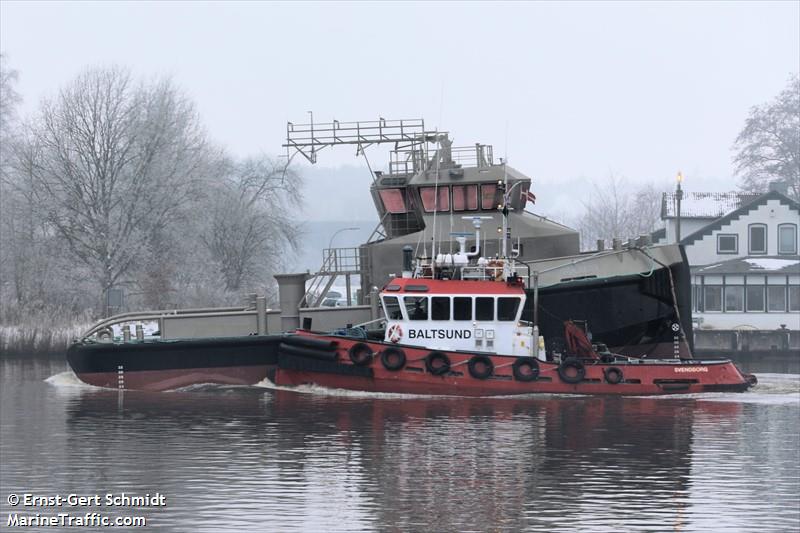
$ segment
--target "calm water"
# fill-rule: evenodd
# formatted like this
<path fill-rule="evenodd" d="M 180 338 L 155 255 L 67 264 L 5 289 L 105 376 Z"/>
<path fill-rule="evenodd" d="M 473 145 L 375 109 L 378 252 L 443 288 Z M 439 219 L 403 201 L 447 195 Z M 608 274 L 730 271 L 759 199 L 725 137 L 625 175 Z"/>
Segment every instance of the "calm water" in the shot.
<path fill-rule="evenodd" d="M 665 398 L 610 398 L 548 397 L 496 399 L 406 398 L 327 394 L 323 391 L 292 392 L 263 387 L 201 387 L 172 393 L 121 393 L 81 386 L 59 361 L 0 361 L 0 484 L 3 530 L 12 511 L 24 515 L 70 512 L 83 515 L 87 510 L 10 507 L 8 494 L 165 494 L 167 507 L 152 509 L 88 508 L 111 515 L 146 516 L 149 531 L 569 531 L 797 531 L 800 527 L 800 375 L 762 374 L 756 392 Z"/>

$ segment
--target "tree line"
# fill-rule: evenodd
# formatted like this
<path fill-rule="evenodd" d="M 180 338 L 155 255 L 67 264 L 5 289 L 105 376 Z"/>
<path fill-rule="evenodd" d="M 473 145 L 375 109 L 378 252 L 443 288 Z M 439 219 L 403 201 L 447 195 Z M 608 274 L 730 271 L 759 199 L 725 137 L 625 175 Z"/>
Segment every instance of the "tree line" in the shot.
<path fill-rule="evenodd" d="M 193 307 L 241 303 L 246 293 L 259 292 L 276 299 L 272 275 L 282 269 L 286 255 L 297 247 L 300 232 L 295 212 L 302 200 L 302 178 L 284 163 L 264 155 L 236 159 L 214 143 L 204 128 L 195 105 L 171 79 L 141 79 L 122 67 L 89 68 L 41 103 L 33 116 L 22 119 L 16 115 L 21 99 L 16 90 L 17 74 L 0 54 L 0 323 L 62 322 L 81 315 L 87 320 L 102 315 L 107 290 L 122 287 L 130 309 Z M 773 101 L 752 108 L 732 148 L 742 191 L 765 192 L 770 181 L 784 180 L 793 199 L 800 200 L 800 80 L 796 75 Z M 594 193 L 576 224 L 588 249 L 598 238 L 627 238 L 654 231 L 660 224 L 661 192 L 654 184 L 632 187 L 622 178 L 614 175 L 594 184 Z"/>
<path fill-rule="evenodd" d="M 736 138 L 732 147 L 734 168 L 739 179 L 739 190 L 743 192 L 760 193 L 766 192 L 772 182 L 780 182 L 790 198 L 800 202 L 800 75 L 791 76 L 787 85 L 772 101 L 752 107 L 742 129 Z M 583 249 L 593 249 L 597 239 L 620 238 L 624 240 L 653 232 L 663 225 L 660 218 L 663 192 L 652 183 L 633 187 L 623 176 L 612 174 L 603 180 L 593 182 L 593 193 L 590 201 L 584 203 L 584 211 L 575 224 L 580 231 Z"/>
<path fill-rule="evenodd" d="M 125 290 L 128 308 L 175 308 L 241 303 L 246 292 L 261 292 L 274 297 L 272 274 L 280 270 L 287 252 L 297 247 L 299 227 L 292 211 L 301 204 L 302 179 L 283 163 L 264 155 L 236 159 L 214 143 L 205 130 L 193 102 L 168 78 L 149 80 L 136 78 L 129 70 L 119 67 L 92 68 L 84 71 L 50 98 L 42 102 L 34 116 L 22 120 L 15 114 L 20 100 L 15 85 L 18 74 L 2 63 L 0 117 L 0 322 L 7 323 L 81 315 L 92 319 L 103 313 L 106 293 L 111 287 Z"/>

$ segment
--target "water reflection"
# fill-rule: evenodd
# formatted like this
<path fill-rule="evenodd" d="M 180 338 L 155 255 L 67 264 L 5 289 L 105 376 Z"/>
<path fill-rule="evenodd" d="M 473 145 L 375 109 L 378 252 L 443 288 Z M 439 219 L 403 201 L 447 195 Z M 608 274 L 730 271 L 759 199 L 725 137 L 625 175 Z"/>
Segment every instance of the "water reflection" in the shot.
<path fill-rule="evenodd" d="M 799 486 L 796 377 L 788 383 L 776 379 L 779 402 L 746 403 L 740 399 L 760 399 L 758 395 L 721 395 L 698 398 L 587 398 L 583 397 L 390 399 L 309 394 L 258 388 L 215 387 L 168 393 L 122 392 L 31 383 L 20 372 L 4 373 L 2 398 L 2 489 L 88 493 L 122 491 L 167 494 L 167 509 L 146 512 L 155 530 L 344 531 L 665 531 L 751 530 L 755 522 L 762 531 L 796 530 L 800 524 L 796 506 Z"/>

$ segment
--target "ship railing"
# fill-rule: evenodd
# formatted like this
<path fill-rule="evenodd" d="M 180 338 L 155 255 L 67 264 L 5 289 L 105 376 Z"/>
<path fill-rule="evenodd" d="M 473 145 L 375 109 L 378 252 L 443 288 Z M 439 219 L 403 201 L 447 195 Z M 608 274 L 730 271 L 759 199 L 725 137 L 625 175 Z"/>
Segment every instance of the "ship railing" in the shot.
<path fill-rule="evenodd" d="M 345 276 L 347 294 L 346 297 L 348 305 L 351 305 L 351 276 L 362 274 L 362 265 L 361 249 L 357 247 L 346 247 L 344 248 L 327 248 L 323 250 L 323 262 L 321 268 L 315 273 L 311 279 L 301 303 L 301 307 L 319 307 L 325 299 L 338 276 Z"/>
<path fill-rule="evenodd" d="M 462 278 L 472 280 L 498 280 L 503 278 L 503 266 L 466 266 L 462 268 Z"/>
<path fill-rule="evenodd" d="M 415 174 L 423 170 L 435 168 L 436 158 L 440 156 L 448 162 L 464 167 L 486 168 L 494 165 L 492 145 L 475 143 L 475 145 L 444 148 L 439 147 L 431 148 L 425 143 L 420 143 L 409 149 L 400 149 L 390 151 L 389 174 L 400 175 Z"/>
<path fill-rule="evenodd" d="M 312 114 L 312 122 L 308 124 L 295 124 L 291 122 L 287 122 L 287 135 L 286 142 L 283 146 L 287 148 L 287 154 L 291 158 L 291 150 L 300 153 L 312 163 L 316 163 L 316 153 L 327 147 L 346 144 L 357 145 L 361 151 L 373 144 L 392 142 L 399 144 L 413 145 L 425 139 L 427 135 L 434 132 L 425 132 L 424 119 L 387 120 L 382 118 L 376 121 L 342 122 L 335 120 L 328 123 L 314 123 Z"/>
<path fill-rule="evenodd" d="M 102 331 L 110 328 L 114 325 L 131 322 L 159 322 L 159 330 L 164 330 L 161 326 L 161 322 L 164 317 L 175 316 L 187 317 L 214 316 L 222 316 L 254 312 L 255 308 L 251 306 L 241 306 L 239 307 L 217 307 L 161 310 L 140 312 L 129 312 L 117 314 L 100 320 L 93 324 L 81 337 L 81 339 L 86 339 Z"/>
<path fill-rule="evenodd" d="M 473 166 L 479 168 L 485 168 L 493 165 L 493 149 L 492 145 L 480 144 L 476 144 L 472 146 L 451 147 L 451 157 L 454 162 L 462 166 Z"/>

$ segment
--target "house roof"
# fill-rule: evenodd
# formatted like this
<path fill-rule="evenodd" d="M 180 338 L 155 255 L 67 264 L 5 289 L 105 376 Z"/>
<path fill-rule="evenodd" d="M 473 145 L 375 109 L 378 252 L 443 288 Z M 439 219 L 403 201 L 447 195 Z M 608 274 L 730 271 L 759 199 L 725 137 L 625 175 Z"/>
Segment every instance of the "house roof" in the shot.
<path fill-rule="evenodd" d="M 693 274 L 747 274 L 770 273 L 793 274 L 800 274 L 800 256 L 795 255 L 789 256 L 750 256 L 742 258 L 737 258 L 710 265 L 700 267 L 692 268 Z"/>
<path fill-rule="evenodd" d="M 759 207 L 764 205 L 770 200 L 778 200 L 779 202 L 800 213 L 800 204 L 780 192 L 775 191 L 771 191 L 760 195 L 723 216 L 711 222 L 702 228 L 682 239 L 681 244 L 686 245 L 690 245 L 733 221 L 745 216 Z"/>
<path fill-rule="evenodd" d="M 745 193 L 729 192 L 725 193 L 703 192 L 684 192 L 681 202 L 681 218 L 701 218 L 716 219 L 746 204 L 759 197 L 759 193 Z M 677 217 L 677 204 L 676 193 L 663 193 L 661 219 Z"/>

